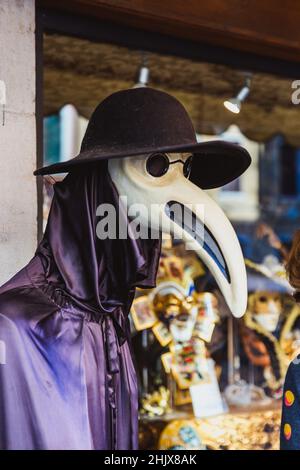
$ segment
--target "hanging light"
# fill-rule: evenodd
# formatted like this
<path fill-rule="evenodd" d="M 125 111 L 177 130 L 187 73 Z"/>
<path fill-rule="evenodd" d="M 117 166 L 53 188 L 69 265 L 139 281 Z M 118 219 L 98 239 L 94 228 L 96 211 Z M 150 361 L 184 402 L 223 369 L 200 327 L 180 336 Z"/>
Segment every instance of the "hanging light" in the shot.
<path fill-rule="evenodd" d="M 249 94 L 250 92 L 250 85 L 251 81 L 250 77 L 247 77 L 244 85 L 236 96 L 237 97 L 234 97 L 224 101 L 224 107 L 233 113 L 237 114 L 240 112 L 242 104 Z"/>

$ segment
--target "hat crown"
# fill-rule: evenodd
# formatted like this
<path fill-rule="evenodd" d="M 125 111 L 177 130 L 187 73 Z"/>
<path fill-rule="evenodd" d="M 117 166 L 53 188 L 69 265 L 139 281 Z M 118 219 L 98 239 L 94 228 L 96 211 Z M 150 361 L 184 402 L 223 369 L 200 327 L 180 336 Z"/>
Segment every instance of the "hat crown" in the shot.
<path fill-rule="evenodd" d="M 196 135 L 190 119 L 183 105 L 175 98 L 161 91 L 145 87 L 119 91 L 109 96 L 97 106 L 90 119 L 81 147 L 81 151 L 85 151 L 97 146 L 114 148 L 115 149 L 128 148 L 148 149 L 187 145 L 196 143 Z"/>

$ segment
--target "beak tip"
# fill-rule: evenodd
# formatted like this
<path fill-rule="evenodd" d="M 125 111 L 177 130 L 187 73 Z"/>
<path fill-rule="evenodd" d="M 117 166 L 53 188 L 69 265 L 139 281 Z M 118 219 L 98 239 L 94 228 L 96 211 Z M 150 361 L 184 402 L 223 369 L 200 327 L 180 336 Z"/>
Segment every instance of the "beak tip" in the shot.
<path fill-rule="evenodd" d="M 243 311 L 239 310 L 234 310 L 236 311 L 232 311 L 233 316 L 236 318 L 240 318 L 244 316 L 245 312 L 243 309 Z"/>
<path fill-rule="evenodd" d="M 246 312 L 247 306 L 247 302 L 243 302 L 241 305 L 241 302 L 237 302 L 239 303 L 235 303 L 229 306 L 230 309 L 232 314 L 235 318 L 239 318 L 243 317 Z"/>

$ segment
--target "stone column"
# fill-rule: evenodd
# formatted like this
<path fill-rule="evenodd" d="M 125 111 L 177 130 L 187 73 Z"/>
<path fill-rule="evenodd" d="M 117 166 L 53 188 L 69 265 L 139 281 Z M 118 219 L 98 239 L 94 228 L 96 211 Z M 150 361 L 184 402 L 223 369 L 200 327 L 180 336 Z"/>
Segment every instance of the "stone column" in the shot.
<path fill-rule="evenodd" d="M 37 195 L 36 182 L 33 173 L 36 166 L 36 133 L 35 110 L 36 87 L 35 82 L 35 0 L 0 0 L 0 86 L 2 80 L 2 101 L 3 99 L 3 89 L 5 85 L 6 97 L 4 124 L 2 120 L 1 92 L 0 96 L 0 285 L 7 280 L 31 258 L 36 247 L 37 237 Z"/>

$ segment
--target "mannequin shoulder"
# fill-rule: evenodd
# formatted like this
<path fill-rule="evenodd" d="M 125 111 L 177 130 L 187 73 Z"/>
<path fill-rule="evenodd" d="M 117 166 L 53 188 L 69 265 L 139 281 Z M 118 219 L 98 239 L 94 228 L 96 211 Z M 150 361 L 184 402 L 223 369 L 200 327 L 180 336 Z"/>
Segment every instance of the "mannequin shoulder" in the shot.
<path fill-rule="evenodd" d="M 51 312 L 58 310 L 58 307 L 45 296 L 39 289 L 29 285 L 24 285 L 5 290 L 0 293 L 0 313 L 2 320 L 6 318 L 13 321 L 13 322 L 34 320 L 35 317 L 47 314 L 51 314 Z"/>

